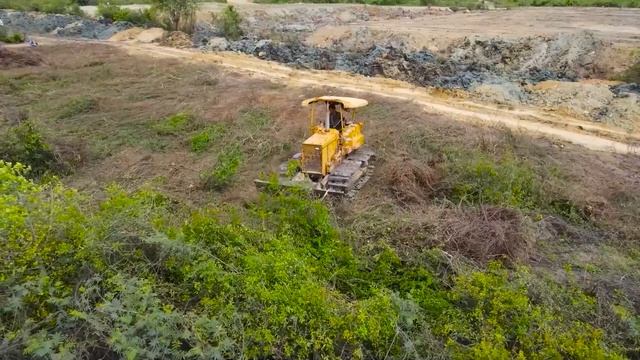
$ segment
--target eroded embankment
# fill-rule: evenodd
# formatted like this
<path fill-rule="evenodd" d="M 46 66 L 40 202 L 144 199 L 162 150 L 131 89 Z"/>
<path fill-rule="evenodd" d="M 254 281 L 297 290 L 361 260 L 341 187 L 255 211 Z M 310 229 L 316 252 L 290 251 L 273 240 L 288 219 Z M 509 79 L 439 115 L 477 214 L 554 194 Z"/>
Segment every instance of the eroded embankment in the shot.
<path fill-rule="evenodd" d="M 527 104 L 560 110 L 586 120 L 607 123 L 630 131 L 637 130 L 636 123 L 640 116 L 640 97 L 633 87 L 620 87 L 618 83 L 593 82 L 586 86 L 569 84 L 585 79 L 597 78 L 603 71 L 603 54 L 607 45 L 590 33 L 584 32 L 577 34 L 562 34 L 552 37 L 536 36 L 515 40 L 493 39 L 468 39 L 452 44 L 444 53 L 435 53 L 425 49 L 412 50 L 397 41 L 372 45 L 367 48 L 349 48 L 346 43 L 323 47 L 309 46 L 300 41 L 281 42 L 264 39 L 244 39 L 230 42 L 221 38 L 207 39 L 201 49 L 207 51 L 233 51 L 252 55 L 262 59 L 274 61 L 299 68 L 321 70 L 335 70 L 368 76 L 378 76 L 404 81 L 421 86 L 449 89 L 461 89 L 469 92 L 471 96 L 479 100 L 508 105 Z M 554 86 L 536 86 L 545 81 L 557 81 Z"/>

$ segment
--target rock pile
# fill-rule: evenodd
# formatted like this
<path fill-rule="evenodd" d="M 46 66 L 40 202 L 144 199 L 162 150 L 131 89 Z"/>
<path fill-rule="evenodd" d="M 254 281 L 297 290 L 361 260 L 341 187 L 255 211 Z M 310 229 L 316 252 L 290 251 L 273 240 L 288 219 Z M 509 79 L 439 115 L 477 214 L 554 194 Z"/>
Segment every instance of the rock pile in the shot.
<path fill-rule="evenodd" d="M 132 24 L 125 22 L 105 23 L 90 19 L 74 16 L 54 14 L 46 14 L 11 11 L 0 10 L 0 18 L 6 27 L 13 31 L 32 34 L 50 34 L 67 37 L 78 37 L 96 39 L 108 39 L 117 33 L 132 27 Z"/>

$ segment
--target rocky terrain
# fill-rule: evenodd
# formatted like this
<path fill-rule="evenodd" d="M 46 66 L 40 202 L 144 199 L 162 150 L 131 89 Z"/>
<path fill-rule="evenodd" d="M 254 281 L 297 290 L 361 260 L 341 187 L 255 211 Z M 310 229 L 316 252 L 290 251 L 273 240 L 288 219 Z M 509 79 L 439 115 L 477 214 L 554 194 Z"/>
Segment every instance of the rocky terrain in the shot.
<path fill-rule="evenodd" d="M 524 104 L 542 107 L 584 119 L 608 124 L 629 131 L 637 130 L 640 111 L 640 98 L 636 87 L 605 81 L 584 83 L 583 80 L 608 78 L 611 74 L 611 42 L 590 31 L 572 32 L 511 38 L 474 36 L 456 39 L 436 49 L 425 46 L 418 48 L 406 34 L 380 31 L 365 26 L 331 37 L 317 38 L 318 30 L 355 23 L 374 24 L 391 19 L 412 19 L 426 16 L 447 17 L 452 11 L 444 9 L 413 9 L 393 8 L 383 11 L 378 9 L 337 7 L 322 9 L 294 8 L 279 12 L 254 10 L 246 13 L 243 25 L 244 37 L 234 41 L 226 40 L 216 24 L 214 15 L 210 21 L 199 20 L 191 37 L 192 46 L 204 51 L 230 51 L 242 53 L 304 69 L 335 70 L 370 76 L 379 76 L 408 82 L 419 86 L 445 89 L 462 90 L 467 96 L 481 101 L 511 106 Z M 95 20 L 69 16 L 30 14 L 2 11 L 0 17 L 9 28 L 28 33 L 122 41 L 134 40 L 143 30 L 131 29 L 132 25 L 127 23 L 106 24 Z M 184 34 L 174 33 L 161 43 L 166 46 L 189 47 L 188 37 Z M 150 40 L 140 41 L 149 42 L 158 39 L 154 34 Z"/>

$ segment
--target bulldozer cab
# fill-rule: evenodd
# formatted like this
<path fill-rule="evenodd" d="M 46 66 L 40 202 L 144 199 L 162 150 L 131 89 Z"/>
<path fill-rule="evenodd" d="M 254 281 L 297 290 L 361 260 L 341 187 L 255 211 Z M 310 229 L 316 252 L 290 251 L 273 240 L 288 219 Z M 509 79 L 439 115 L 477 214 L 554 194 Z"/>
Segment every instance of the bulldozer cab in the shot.
<path fill-rule="evenodd" d="M 302 171 L 311 177 L 320 177 L 325 176 L 333 170 L 348 155 L 364 145 L 364 136 L 362 132 L 363 124 L 356 121 L 356 110 L 368 104 L 366 100 L 347 97 L 323 96 L 302 101 L 302 105 L 310 108 L 309 117 L 309 126 L 310 136 L 302 143 Z"/>
<path fill-rule="evenodd" d="M 341 132 L 350 125 L 355 124 L 356 122 L 357 109 L 366 106 L 368 102 L 362 99 L 346 97 L 328 96 L 322 96 L 302 101 L 302 105 L 309 108 L 309 128 L 312 134 L 317 130 L 324 129 L 335 129 Z"/>

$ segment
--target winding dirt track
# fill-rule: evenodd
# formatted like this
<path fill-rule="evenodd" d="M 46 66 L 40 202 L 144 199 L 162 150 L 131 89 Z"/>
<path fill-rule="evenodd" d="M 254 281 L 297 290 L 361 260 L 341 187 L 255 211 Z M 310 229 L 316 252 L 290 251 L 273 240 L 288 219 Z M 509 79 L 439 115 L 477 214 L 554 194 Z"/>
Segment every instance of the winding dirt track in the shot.
<path fill-rule="evenodd" d="M 564 141 L 583 146 L 592 150 L 628 154 L 640 154 L 640 146 L 627 143 L 629 141 L 637 144 L 640 139 L 640 134 L 629 134 L 622 131 L 532 108 L 505 109 L 435 94 L 428 89 L 414 86 L 405 82 L 376 77 L 372 78 L 336 71 L 322 71 L 294 69 L 281 64 L 262 60 L 247 55 L 232 53 L 204 53 L 189 49 L 178 49 L 138 43 L 90 41 L 90 43 L 106 44 L 123 49 L 131 54 L 165 58 L 175 58 L 202 63 L 210 63 L 229 68 L 241 73 L 270 80 L 292 86 L 325 86 L 349 91 L 366 93 L 411 102 L 422 106 L 425 111 L 442 114 L 454 120 L 491 125 L 503 126 L 516 130 L 523 130 L 546 135 Z M 42 39 L 43 43 L 77 41 L 80 40 Z"/>

